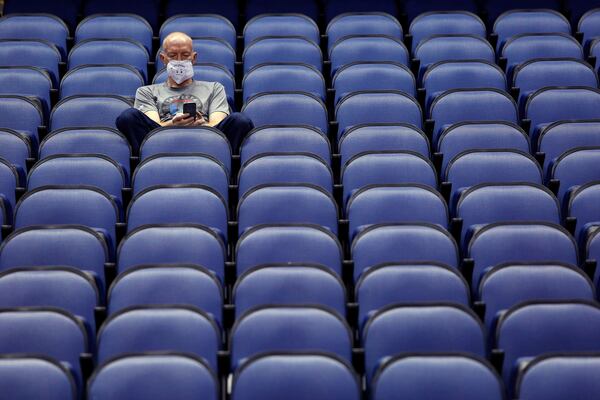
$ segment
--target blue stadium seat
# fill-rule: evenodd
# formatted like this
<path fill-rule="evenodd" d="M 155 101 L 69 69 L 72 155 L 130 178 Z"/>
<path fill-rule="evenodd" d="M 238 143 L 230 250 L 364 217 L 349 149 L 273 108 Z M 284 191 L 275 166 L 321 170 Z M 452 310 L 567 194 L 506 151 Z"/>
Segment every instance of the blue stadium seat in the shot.
<path fill-rule="evenodd" d="M 387 13 L 393 15 L 398 15 L 399 12 L 398 5 L 394 0 L 376 0 L 366 3 L 361 0 L 349 0 L 345 1 L 341 0 L 325 0 L 324 3 L 326 21 L 330 21 L 342 13 L 374 12 Z"/>
<path fill-rule="evenodd" d="M 238 19 L 239 15 L 238 4 L 236 0 L 223 0 L 219 2 L 211 2 L 203 1 L 190 3 L 188 0 L 168 0 L 166 3 L 165 13 L 166 17 L 171 17 L 182 14 L 195 14 L 199 13 L 212 14 L 218 14 L 226 18 L 233 23 L 234 27 L 238 25 Z"/>
<path fill-rule="evenodd" d="M 317 128 L 306 126 L 266 126 L 254 129 L 246 135 L 242 143 L 240 151 L 240 162 L 242 165 L 252 158 L 265 153 L 278 152 L 301 152 L 313 154 L 328 164 L 331 164 L 331 146 L 326 135 Z"/>
<path fill-rule="evenodd" d="M 331 194 L 316 186 L 305 184 L 273 184 L 258 186 L 247 192 L 240 198 L 238 208 L 238 231 L 240 235 L 250 228 L 262 224 L 297 223 L 316 224 L 328 229 L 336 235 L 338 230 L 338 212 L 337 205 Z"/>
<path fill-rule="evenodd" d="M 28 138 L 33 151 L 37 151 L 39 141 L 38 134 L 38 129 L 44 125 L 43 111 L 39 103 L 27 97 L 11 95 L 0 95 L 0 127 L 11 129 Z"/>
<path fill-rule="evenodd" d="M 196 63 L 209 63 L 219 65 L 227 69 L 231 74 L 235 74 L 235 67 L 236 53 L 229 43 L 222 39 L 213 37 L 193 37 L 193 48 L 197 55 Z M 155 62 L 156 66 L 156 70 L 160 70 L 166 67 L 166 66 L 159 57 L 162 50 L 162 48 L 157 51 Z"/>
<path fill-rule="evenodd" d="M 350 242 L 361 231 L 372 224 L 412 222 L 436 224 L 444 228 L 448 228 L 448 209 L 445 201 L 439 193 L 429 186 L 413 184 L 388 184 L 384 185 L 372 185 L 364 186 L 351 196 L 346 206 L 346 215 L 349 222 L 349 232 Z"/>
<path fill-rule="evenodd" d="M 207 186 L 199 185 L 156 185 L 140 191 L 132 200 L 127 211 L 127 222 L 128 232 L 131 232 L 138 227 L 149 224 L 197 223 L 209 227 L 222 237 L 225 243 L 227 242 L 227 231 L 228 211 L 225 199 L 217 192 Z"/>
<path fill-rule="evenodd" d="M 540 262 L 518 263 L 511 262 L 498 265 L 493 267 L 487 271 L 481 280 L 477 292 L 477 299 L 485 305 L 485 324 L 491 332 L 494 325 L 498 320 L 503 312 L 520 303 L 535 300 L 541 301 L 550 300 L 571 300 L 576 299 L 593 301 L 595 297 L 594 285 L 580 268 L 568 264 L 551 262 Z"/>
<path fill-rule="evenodd" d="M 166 128 L 159 128 L 152 131 L 145 137 L 140 147 L 140 161 L 161 153 L 177 153 L 188 152 L 203 153 L 211 156 L 218 160 L 225 166 L 227 171 L 231 171 L 231 146 L 223 133 L 214 128 L 206 127 L 197 127 L 193 128 L 181 127 L 170 127 Z"/>
<path fill-rule="evenodd" d="M 0 39 L 0 66 L 24 66 L 37 67 L 46 71 L 49 75 L 52 81 L 54 87 L 57 87 L 60 79 L 59 68 L 59 63 L 61 63 L 61 55 L 58 49 L 54 45 L 49 42 L 41 40 Z"/>
<path fill-rule="evenodd" d="M 116 95 L 129 98 L 134 98 L 137 89 L 145 84 L 144 79 L 138 70 L 128 65 L 105 65 L 91 66 L 83 65 L 74 68 L 66 73 L 61 82 L 60 89 L 60 97 L 63 98 L 76 95 Z"/>
<path fill-rule="evenodd" d="M 115 120 L 122 112 L 131 107 L 130 102 L 123 97 L 111 95 L 98 96 L 92 95 L 79 95 L 62 99 L 54 108 L 51 114 L 49 123 L 51 130 L 57 130 L 62 128 L 101 127 L 115 128 Z"/>
<path fill-rule="evenodd" d="M 414 98 L 402 92 L 393 90 L 384 90 L 382 91 L 363 91 L 351 93 L 347 95 L 338 102 L 335 109 L 335 117 L 338 123 L 338 138 L 340 138 L 348 129 L 360 124 L 387 123 L 404 123 L 409 124 L 417 128 L 421 128 L 422 124 L 422 112 L 421 107 Z"/>
<path fill-rule="evenodd" d="M 485 1 L 485 10 L 489 18 L 489 21 L 492 23 L 503 13 L 513 9 L 549 9 L 560 10 L 562 5 L 560 0 L 508 0 L 504 1 Z"/>
<path fill-rule="evenodd" d="M 511 82 L 514 69 L 519 65 L 528 61 L 539 58 L 568 58 L 583 59 L 583 48 L 574 38 L 566 34 L 560 33 L 540 33 L 536 34 L 522 34 L 514 36 L 507 40 L 501 52 L 500 57 L 506 60 L 506 74 Z"/>
<path fill-rule="evenodd" d="M 241 197 L 251 190 L 261 185 L 274 184 L 311 184 L 333 194 L 333 173 L 330 166 L 322 160 L 312 154 L 302 153 L 274 153 L 276 152 L 256 156 L 249 160 L 241 166 L 240 172 L 238 178 L 238 196 Z"/>
<path fill-rule="evenodd" d="M 459 352 L 485 357 L 486 340 L 483 326 L 476 315 L 467 307 L 451 303 L 422 303 L 420 304 L 394 305 L 379 310 L 371 315 L 364 328 L 361 335 L 365 353 L 365 368 L 367 381 L 371 382 L 381 362 L 389 357 L 411 353 Z"/>
<path fill-rule="evenodd" d="M 272 92 L 259 94 L 249 99 L 245 104 L 241 111 L 247 115 L 253 122 L 256 127 L 262 127 L 266 125 L 305 125 L 315 127 L 319 129 L 324 133 L 328 133 L 328 119 L 326 107 L 318 97 L 306 93 L 298 92 Z"/>
<path fill-rule="evenodd" d="M 551 180 L 558 181 L 558 191 L 557 196 L 562 205 L 566 208 L 570 193 L 580 186 L 590 182 L 600 180 L 600 171 L 597 167 L 600 160 L 600 147 L 585 147 L 572 149 L 564 153 L 551 164 Z"/>
<path fill-rule="evenodd" d="M 509 395 L 514 393 L 511 383 L 515 381 L 518 372 L 524 366 L 523 362 L 540 355 L 547 353 L 558 352 L 562 353 L 596 351 L 600 351 L 600 309 L 596 302 L 577 301 L 559 302 L 535 302 L 527 303 L 513 307 L 503 315 L 498 324 L 496 331 L 496 348 L 502 350 L 504 354 L 502 373 L 505 383 L 509 389 Z"/>
<path fill-rule="evenodd" d="M 424 262 L 444 264 L 457 269 L 459 253 L 458 246 L 450 234 L 444 229 L 436 225 L 426 224 L 383 224 L 370 226 L 362 231 L 355 237 L 351 247 L 352 258 L 354 262 L 354 282 L 358 280 L 367 270 L 383 263 L 413 263 Z"/>
<path fill-rule="evenodd" d="M 19 177 L 19 186 L 25 187 L 27 168 L 27 159 L 30 159 L 33 154 L 32 151 L 31 144 L 27 137 L 21 135 L 12 129 L 0 128 L 0 158 L 4 159 L 15 167 Z"/>
<path fill-rule="evenodd" d="M 115 356 L 131 353 L 157 351 L 168 351 L 190 353 L 204 359 L 213 371 L 217 371 L 217 353 L 220 348 L 220 330 L 212 317 L 200 310 L 189 306 L 154 306 L 130 307 L 110 315 L 103 324 L 98 333 L 98 342 L 97 363 L 103 363 Z"/>
<path fill-rule="evenodd" d="M 321 51 L 317 44 L 301 36 L 271 36 L 258 39 L 246 46 L 242 56 L 244 74 L 248 73 L 251 69 L 261 64 L 285 62 L 290 63 L 300 63 L 309 65 L 321 72 L 323 59 Z"/>
<path fill-rule="evenodd" d="M 468 11 L 474 13 L 479 11 L 477 1 L 471 0 L 454 0 L 451 2 L 444 0 L 429 0 L 425 2 L 418 0 L 405 0 L 402 2 L 403 6 L 402 10 L 405 15 L 409 23 L 411 21 L 421 14 L 433 10 Z"/>
<path fill-rule="evenodd" d="M 26 67 L 0 67 L 0 94 L 6 94 L 21 95 L 34 98 L 41 103 L 41 107 L 44 113 L 46 119 L 50 113 L 51 105 L 50 91 L 53 89 L 53 84 L 49 74 L 42 69 L 35 67 Z"/>
<path fill-rule="evenodd" d="M 61 19 L 54 15 L 46 14 L 12 14 L 4 15 L 0 20 L 0 39 L 44 40 L 54 44 L 59 51 L 63 60 L 66 59 L 67 51 L 67 39 L 69 36 L 69 30 L 67 26 Z"/>
<path fill-rule="evenodd" d="M 63 266 L 75 268 L 86 272 L 86 274 L 94 277 L 101 293 L 105 291 L 105 280 L 104 271 L 105 263 L 109 262 L 109 254 L 107 246 L 101 234 L 89 228 L 82 226 L 34 226 L 15 231 L 5 239 L 0 248 L 0 270 L 5 271 L 13 268 L 51 266 Z"/>
<path fill-rule="evenodd" d="M 437 400 L 476 400 L 480 399 L 499 400 L 504 400 L 504 385 L 493 367 L 483 359 L 469 355 L 443 354 L 436 355 L 417 355 L 396 357 L 387 361 L 379 368 L 373 382 L 372 395 L 372 400 L 382 400 L 401 396 L 397 398 L 407 398 Z"/>
<path fill-rule="evenodd" d="M 315 21 L 302 14 L 273 14 L 271 9 L 268 14 L 257 15 L 247 22 L 243 32 L 245 46 L 249 45 L 256 40 L 264 37 L 281 36 L 293 36 L 302 37 L 318 45 L 320 44 L 320 36 L 319 29 Z"/>
<path fill-rule="evenodd" d="M 3 223 L 10 225 L 13 221 L 13 215 L 16 203 L 16 190 L 19 185 L 19 177 L 17 169 L 7 161 L 1 158 L 0 159 L 0 205 Z"/>
<path fill-rule="evenodd" d="M 350 35 L 341 38 L 329 48 L 329 58 L 331 62 L 331 75 L 333 78 L 339 69 L 347 65 L 357 62 L 392 62 L 407 66 L 409 65 L 409 52 L 403 42 L 399 39 L 394 37 L 382 35 Z"/>
<path fill-rule="evenodd" d="M 354 62 L 346 65 L 338 69 L 332 81 L 332 85 L 335 90 L 335 98 L 334 103 L 337 104 L 342 98 L 351 93 L 361 91 L 394 90 L 403 92 L 412 97 L 416 97 L 416 81 L 412 73 L 407 67 L 401 64 L 392 62 Z M 368 80 L 364 79 L 365 76 L 370 76 Z"/>
<path fill-rule="evenodd" d="M 336 236 L 329 230 L 316 225 L 302 224 L 275 224 L 273 225 L 264 225 L 249 229 L 239 238 L 235 251 L 237 275 L 241 276 L 244 272 L 254 267 L 269 264 L 282 264 L 289 263 L 315 264 L 324 266 L 341 276 L 342 270 L 342 247 Z"/>
<path fill-rule="evenodd" d="M 589 53 L 589 57 L 590 61 L 598 59 L 600 54 L 600 40 L 598 39 L 594 39 L 590 44 Z M 598 72 L 600 65 L 597 65 L 596 70 Z"/>
<path fill-rule="evenodd" d="M 598 23 L 600 16 L 600 9 L 591 9 L 583 15 L 581 17 L 578 22 L 577 27 L 577 32 L 581 33 L 582 37 L 582 42 L 585 49 L 589 49 L 592 41 L 600 36 L 600 31 L 598 28 Z"/>
<path fill-rule="evenodd" d="M 320 10 L 318 2 L 314 0 L 294 0 L 286 2 L 282 2 L 275 0 L 247 0 L 245 9 L 247 17 L 250 19 L 261 14 L 270 13 L 276 13 L 280 14 L 285 13 L 296 13 L 305 15 L 314 20 L 319 19 Z"/>
<path fill-rule="evenodd" d="M 84 379 L 79 363 L 80 355 L 89 352 L 88 340 L 83 323 L 73 315 L 55 308 L 37 308 L 9 308 L 0 310 L 0 354 L 25 354 L 49 357 L 63 363 L 68 363 L 68 367 L 73 374 L 80 392 L 83 386 Z"/>
<path fill-rule="evenodd" d="M 336 313 L 322 307 L 310 306 L 294 306 L 288 305 L 265 307 L 252 310 L 237 319 L 230 333 L 230 345 L 232 370 L 236 370 L 253 356 L 267 352 L 292 351 L 320 351 L 332 353 L 347 361 L 351 361 L 352 336 L 351 329 L 343 318 Z"/>
<path fill-rule="evenodd" d="M 576 219 L 576 224 L 575 237 L 579 239 L 578 243 L 583 244 L 592 227 L 596 226 L 600 226 L 600 180 L 596 180 L 585 184 L 578 187 L 570 193 L 567 212 L 568 216 Z"/>
<path fill-rule="evenodd" d="M 244 367 L 239 369 L 233 377 L 232 400 L 250 400 L 254 399 L 273 400 L 284 398 L 291 400 L 311 399 L 318 400 L 360 400 L 360 388 L 359 379 L 349 364 L 343 360 L 332 355 L 320 353 L 310 354 L 286 353 L 276 353 L 250 358 Z"/>
<path fill-rule="evenodd" d="M 565 229 L 558 225 L 542 222 L 500 222 L 486 225 L 474 233 L 468 246 L 467 257 L 473 259 L 474 264 L 472 284 L 473 291 L 477 290 L 481 278 L 487 269 L 503 263 L 512 262 L 533 262 L 537 261 L 552 262 L 562 262 L 573 265 L 578 265 L 577 248 L 575 241 Z"/>
<path fill-rule="evenodd" d="M 557 224 L 561 222 L 559 202 L 551 191 L 543 186 L 527 183 L 483 183 L 472 187 L 462 192 L 456 206 L 456 217 L 460 219 L 461 229 L 461 242 L 465 248 L 470 236 L 484 225 L 497 222 L 536 221 L 543 221 Z"/>
<path fill-rule="evenodd" d="M 346 290 L 340 277 L 328 268 L 317 264 L 301 263 L 284 263 L 280 264 L 268 264 L 254 267 L 244 272 L 237 280 L 232 293 L 236 316 L 241 316 L 251 309 L 262 306 L 275 305 L 313 305 L 326 307 L 336 312 L 341 316 L 346 316 Z"/>
<path fill-rule="evenodd" d="M 24 3 L 17 0 L 6 0 L 4 3 L 4 7 L 3 14 L 24 13 L 43 13 L 55 15 L 63 20 L 72 30 L 76 25 L 79 11 L 83 0 L 59 0 L 51 2 L 44 0 L 34 0 Z"/>
<path fill-rule="evenodd" d="M 127 139 L 118 130 L 110 128 L 64 128 L 52 132 L 46 136 L 40 145 L 39 152 L 39 160 L 55 155 L 62 154 L 100 154 L 108 157 L 118 163 L 124 172 L 129 183 L 130 175 L 130 166 L 131 148 Z"/>
<path fill-rule="evenodd" d="M 403 30 L 401 24 L 394 16 L 387 13 L 379 12 L 357 12 L 355 13 L 346 13 L 338 15 L 330 21 L 326 29 L 327 41 L 327 48 L 330 49 L 341 39 L 347 36 L 356 35 L 360 36 L 369 35 L 382 35 L 403 40 Z"/>
<path fill-rule="evenodd" d="M 425 106 L 427 110 L 436 98 L 443 93 L 449 90 L 458 89 L 478 89 L 491 88 L 503 91 L 507 90 L 507 82 L 503 71 L 496 65 L 487 61 L 481 60 L 459 60 L 457 61 L 442 61 L 431 65 L 423 75 L 423 86 L 425 93 Z"/>
<path fill-rule="evenodd" d="M 354 193 L 360 189 L 373 184 L 404 184 L 408 183 L 419 184 L 433 188 L 437 188 L 437 177 L 433 164 L 426 158 L 418 154 L 410 152 L 402 152 L 386 151 L 384 152 L 364 152 L 353 157 L 343 166 L 341 174 L 341 182 L 343 186 L 343 204 L 347 205 Z"/>
<path fill-rule="evenodd" d="M 591 227 L 586 243 L 582 247 L 582 251 L 586 260 L 594 261 L 600 260 L 600 229 L 597 227 Z M 596 274 L 593 281 L 598 282 L 598 278 L 600 274 Z"/>
<path fill-rule="evenodd" d="M 493 63 L 495 60 L 495 53 L 493 47 L 482 37 L 474 35 L 436 35 L 424 40 L 417 46 L 414 52 L 414 58 L 419 61 L 419 71 L 418 77 L 419 81 L 423 78 L 425 71 L 434 64 L 441 61 L 460 60 L 480 60 Z"/>
<path fill-rule="evenodd" d="M 514 99 L 504 92 L 496 89 L 455 89 L 445 92 L 436 98 L 431 105 L 429 114 L 432 121 L 433 119 L 433 129 L 432 142 L 435 146 L 444 130 L 451 125 L 456 123 L 470 121 L 503 121 L 517 123 L 518 119 L 518 112 L 517 105 Z"/>
<path fill-rule="evenodd" d="M 250 98 L 258 94 L 263 93 L 279 91 L 288 91 L 307 92 L 319 98 L 324 102 L 326 99 L 326 86 L 325 81 L 321 73 L 315 68 L 307 64 L 283 63 L 269 63 L 267 64 L 260 64 L 254 67 L 245 74 L 242 84 L 243 92 L 243 101 L 246 102 Z"/>
<path fill-rule="evenodd" d="M 155 31 L 158 27 L 160 0 L 144 0 L 132 2 L 123 2 L 119 0 L 84 0 L 83 15 L 87 17 L 95 14 L 110 13 L 122 13 L 135 14 L 147 21 Z M 121 25 L 116 25 L 120 28 L 121 28 Z"/>
<path fill-rule="evenodd" d="M 571 26 L 569 21 L 561 14 L 557 11 L 549 9 L 520 9 L 508 11 L 499 16 L 496 20 L 493 27 L 493 32 L 497 37 L 497 43 L 496 48 L 497 52 L 501 52 L 506 42 L 512 37 L 523 34 L 546 33 L 563 33 L 567 35 L 571 35 Z"/>
<path fill-rule="evenodd" d="M 355 292 L 359 310 L 358 325 L 361 329 L 373 313 L 390 305 L 403 303 L 408 304 L 419 302 L 444 302 L 460 304 L 468 308 L 470 300 L 469 288 L 467 283 L 457 270 L 444 265 L 433 262 L 409 262 L 405 263 L 386 263 L 375 266 L 367 270 L 360 278 L 356 284 Z"/>
<path fill-rule="evenodd" d="M 48 400 L 77 400 L 77 388 L 71 373 L 68 368 L 58 361 L 45 357 L 39 356 L 17 355 L 1 355 L 0 360 L 0 391 L 15 400 L 25 400 L 33 398 L 44 398 Z"/>
<path fill-rule="evenodd" d="M 226 259 L 225 246 L 221 238 L 209 228 L 203 226 L 191 224 L 156 224 L 158 225 L 143 226 L 130 232 L 120 243 L 117 255 L 117 266 L 119 275 L 138 266 L 151 265 L 187 265 L 203 267 L 213 272 L 222 282 L 224 278 L 224 264 Z"/>
<path fill-rule="evenodd" d="M 76 44 L 85 40 L 96 39 L 127 39 L 135 41 L 143 45 L 149 55 L 153 50 L 152 45 L 153 29 L 148 22 L 139 15 L 131 14 L 96 14 L 85 18 L 80 22 L 75 31 L 74 40 Z"/>
<path fill-rule="evenodd" d="M 411 52 L 414 53 L 419 44 L 423 41 L 433 36 L 440 35 L 473 35 L 486 39 L 486 27 L 483 21 L 476 15 L 468 11 L 429 11 L 421 14 L 412 20 L 409 30 L 411 37 Z"/>
<path fill-rule="evenodd" d="M 223 292 L 220 281 L 215 273 L 203 267 L 181 264 L 173 265 L 144 265 L 130 268 L 118 276 L 113 283 L 108 293 L 108 314 L 113 314 L 129 307 L 166 304 L 173 305 L 187 305 L 196 307 L 208 313 L 220 324 L 222 320 Z"/>
<path fill-rule="evenodd" d="M 465 151 L 479 149 L 510 149 L 520 151 L 526 153 L 530 153 L 530 145 L 529 138 L 525 132 L 516 124 L 504 121 L 491 121 L 471 122 L 467 121 L 454 124 L 445 129 L 438 139 L 437 147 L 438 153 L 435 157 L 442 157 L 440 172 L 443 174 L 451 160 Z"/>
<path fill-rule="evenodd" d="M 128 355 L 121 357 L 116 357 L 99 366 L 88 382 L 88 397 L 96 399 L 131 400 L 140 400 L 154 397 L 177 398 L 183 400 L 191 400 L 195 398 L 200 398 L 208 400 L 217 400 L 219 396 L 219 382 L 212 368 L 203 360 L 190 354 L 176 353 L 161 354 L 142 353 Z"/>
<path fill-rule="evenodd" d="M 424 133 L 419 129 L 409 124 L 379 123 L 374 124 L 359 124 L 347 130 L 341 137 L 338 144 L 341 161 L 342 166 L 346 165 L 350 159 L 359 154 L 364 152 L 393 150 L 394 151 L 410 151 L 421 155 L 426 158 L 429 158 L 430 152 L 428 139 Z"/>
<path fill-rule="evenodd" d="M 232 48 L 236 49 L 236 30 L 232 23 L 223 16 L 214 14 L 185 14 L 173 16 L 167 19 L 160 28 L 159 37 L 161 45 L 168 34 L 175 32 L 184 32 L 191 37 L 215 37 L 226 41 Z"/>
<path fill-rule="evenodd" d="M 147 158 L 141 163 L 137 167 L 132 179 L 132 187 L 134 196 L 143 190 L 156 185 L 196 184 L 208 186 L 220 194 L 226 204 L 228 200 L 228 193 L 229 175 L 224 165 L 214 158 L 203 154 L 189 153 L 167 153 L 152 156 Z"/>
<path fill-rule="evenodd" d="M 600 362 L 600 353 L 584 353 L 578 354 L 548 355 L 537 357 L 525 366 L 524 370 L 520 372 L 517 382 L 516 395 L 520 399 L 543 400 L 558 400 L 575 396 L 593 398 L 600 389 L 598 385 L 598 366 Z"/>

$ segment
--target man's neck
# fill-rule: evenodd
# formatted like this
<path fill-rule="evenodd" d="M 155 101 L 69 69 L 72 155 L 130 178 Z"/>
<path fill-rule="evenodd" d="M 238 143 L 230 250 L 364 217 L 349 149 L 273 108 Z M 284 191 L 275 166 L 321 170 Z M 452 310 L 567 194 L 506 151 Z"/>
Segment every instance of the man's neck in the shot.
<path fill-rule="evenodd" d="M 180 84 L 177 84 L 173 79 L 169 77 L 167 81 L 168 86 L 171 88 L 182 88 L 188 86 L 193 83 L 193 78 L 187 79 L 189 80 L 184 81 Z"/>

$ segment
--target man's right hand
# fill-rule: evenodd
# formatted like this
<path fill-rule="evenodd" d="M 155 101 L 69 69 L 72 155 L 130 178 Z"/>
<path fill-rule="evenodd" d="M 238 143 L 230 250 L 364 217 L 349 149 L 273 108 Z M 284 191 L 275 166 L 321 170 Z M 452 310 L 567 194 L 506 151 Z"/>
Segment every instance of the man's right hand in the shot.
<path fill-rule="evenodd" d="M 173 126 L 188 126 L 193 125 L 194 121 L 193 117 L 186 113 L 187 114 L 180 114 L 174 117 L 171 121 Z"/>

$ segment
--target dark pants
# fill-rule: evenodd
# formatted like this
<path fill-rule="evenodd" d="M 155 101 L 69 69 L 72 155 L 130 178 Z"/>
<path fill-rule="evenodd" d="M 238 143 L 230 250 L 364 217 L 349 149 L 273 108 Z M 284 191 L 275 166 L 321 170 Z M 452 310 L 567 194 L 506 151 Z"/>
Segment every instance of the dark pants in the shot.
<path fill-rule="evenodd" d="M 151 131 L 160 127 L 160 125 L 135 108 L 131 108 L 126 110 L 117 118 L 116 123 L 117 128 L 127 137 L 132 147 L 134 154 L 138 154 L 140 145 L 147 134 Z M 233 113 L 227 117 L 214 127 L 226 135 L 232 147 L 234 154 L 238 153 L 242 140 L 254 126 L 251 120 L 243 114 L 239 113 Z"/>

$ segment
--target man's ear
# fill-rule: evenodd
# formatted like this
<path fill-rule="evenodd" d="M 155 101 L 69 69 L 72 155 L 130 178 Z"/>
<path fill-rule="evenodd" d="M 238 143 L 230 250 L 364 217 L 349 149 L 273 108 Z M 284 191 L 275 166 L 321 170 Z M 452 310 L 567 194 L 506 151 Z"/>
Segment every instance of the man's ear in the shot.
<path fill-rule="evenodd" d="M 168 62 L 167 58 L 162 50 L 161 50 L 159 54 L 159 57 L 162 63 L 166 66 Z"/>
<path fill-rule="evenodd" d="M 196 64 L 197 58 L 197 52 L 193 52 L 192 59 L 192 64 Z"/>

